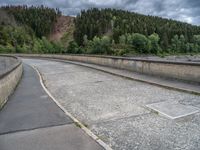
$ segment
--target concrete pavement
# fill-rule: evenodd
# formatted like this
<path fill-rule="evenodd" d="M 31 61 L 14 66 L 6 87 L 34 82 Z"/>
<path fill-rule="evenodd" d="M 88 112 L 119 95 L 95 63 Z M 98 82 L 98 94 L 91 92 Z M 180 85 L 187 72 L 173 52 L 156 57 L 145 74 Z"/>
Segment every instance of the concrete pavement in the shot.
<path fill-rule="evenodd" d="M 10 97 L 8 102 L 0 112 L 0 150 L 65 150 L 102 150 L 103 148 L 98 144 L 83 131 L 78 127 L 74 123 L 53 101 L 45 92 L 40 83 L 39 78 L 36 72 L 29 66 L 25 64 L 24 67 L 24 73 L 21 81 L 13 95 Z"/>
<path fill-rule="evenodd" d="M 60 62 L 64 62 L 78 65 L 94 69 L 105 72 L 110 74 L 129 79 L 146 83 L 162 87 L 175 90 L 191 93 L 200 95 L 200 85 L 197 83 L 192 82 L 188 82 L 180 80 L 164 78 L 156 76 L 144 74 L 139 73 L 131 71 L 119 69 L 108 67 L 92 64 L 85 63 L 79 62 L 71 61 L 56 59 L 51 59 Z"/>
<path fill-rule="evenodd" d="M 99 71 L 76 65 L 44 60 L 36 60 L 26 59 L 25 62 L 29 64 L 34 65 L 38 68 L 43 77 L 46 86 L 51 93 L 60 103 L 60 104 L 74 116 L 80 120 L 85 124 L 105 142 L 113 147 L 113 149 L 122 150 L 136 149 L 147 150 L 183 149 L 188 150 L 192 149 L 196 150 L 200 149 L 200 113 L 198 112 L 193 114 L 188 119 L 187 117 L 180 120 L 169 119 L 151 111 L 146 106 L 149 104 L 166 102 L 172 105 L 178 105 L 192 106 L 198 109 L 200 108 L 200 96 L 159 87 L 157 86 L 131 80 L 129 80 Z"/>
<path fill-rule="evenodd" d="M 103 148 L 101 147 L 86 135 L 82 130 L 78 128 L 73 124 L 66 124 L 66 125 L 43 128 L 40 128 L 33 130 L 26 131 L 13 133 L 14 134 L 9 134 L 1 135 L 0 138 L 0 149 L 3 150 L 102 150 Z"/>

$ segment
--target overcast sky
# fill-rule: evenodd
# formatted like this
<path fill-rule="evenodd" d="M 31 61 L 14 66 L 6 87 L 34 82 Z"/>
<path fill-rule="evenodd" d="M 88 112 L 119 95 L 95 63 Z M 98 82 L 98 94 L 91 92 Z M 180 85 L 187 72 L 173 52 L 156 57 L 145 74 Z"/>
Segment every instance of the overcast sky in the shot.
<path fill-rule="evenodd" d="M 51 7 L 58 8 L 66 15 L 70 15 L 74 16 L 79 13 L 82 9 L 86 9 L 94 7 L 103 8 L 114 8 L 132 11 L 148 15 L 152 15 L 159 16 L 167 18 L 170 18 L 190 23 L 197 25 L 200 25 L 200 0 L 0 0 L 0 5 L 5 5 L 9 4 L 16 5 L 20 5 L 24 4 L 31 5 L 43 5 L 41 4 Z"/>

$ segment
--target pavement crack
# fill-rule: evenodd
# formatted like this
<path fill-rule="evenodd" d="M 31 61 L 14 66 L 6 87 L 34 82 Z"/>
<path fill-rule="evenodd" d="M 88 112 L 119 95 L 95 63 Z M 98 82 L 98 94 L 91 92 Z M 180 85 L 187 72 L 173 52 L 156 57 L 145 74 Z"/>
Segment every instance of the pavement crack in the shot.
<path fill-rule="evenodd" d="M 74 124 L 74 122 L 70 123 L 65 123 L 53 125 L 44 126 L 46 125 L 42 126 L 33 128 L 26 129 L 22 129 L 13 131 L 4 132 L 0 133 L 0 136 L 4 135 L 17 133 L 22 132 L 35 130 L 48 128 L 53 127 L 57 127 L 71 124 Z"/>

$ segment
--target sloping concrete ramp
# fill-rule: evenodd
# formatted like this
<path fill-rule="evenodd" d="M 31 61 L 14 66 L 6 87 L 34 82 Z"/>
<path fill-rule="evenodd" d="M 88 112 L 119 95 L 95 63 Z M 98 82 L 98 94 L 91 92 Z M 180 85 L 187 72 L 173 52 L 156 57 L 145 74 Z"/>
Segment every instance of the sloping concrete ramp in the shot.
<path fill-rule="evenodd" d="M 98 144 L 83 131 L 78 127 L 74 123 L 51 99 L 45 92 L 40 83 L 39 78 L 36 72 L 28 65 L 24 65 L 24 74 L 21 81 L 16 90 L 2 110 L 0 112 L 0 150 L 99 150 L 104 149 Z"/>

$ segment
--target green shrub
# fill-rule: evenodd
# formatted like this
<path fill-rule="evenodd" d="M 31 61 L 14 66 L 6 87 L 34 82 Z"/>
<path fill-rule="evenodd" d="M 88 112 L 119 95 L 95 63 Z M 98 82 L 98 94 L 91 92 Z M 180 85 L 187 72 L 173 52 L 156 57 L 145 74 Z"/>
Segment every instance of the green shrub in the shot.
<path fill-rule="evenodd" d="M 152 34 L 147 38 L 150 40 L 151 44 L 150 53 L 156 54 L 161 51 L 161 49 L 159 45 L 159 42 L 160 38 L 158 34 L 154 33 Z"/>
<path fill-rule="evenodd" d="M 111 41 L 109 37 L 108 36 L 104 36 L 101 38 L 95 36 L 92 41 L 88 41 L 87 47 L 86 49 L 87 53 L 92 54 L 112 54 L 111 43 Z"/>
<path fill-rule="evenodd" d="M 132 35 L 132 45 L 133 45 L 135 50 L 140 53 L 149 53 L 151 45 L 149 44 L 151 44 L 147 37 L 141 34 L 137 33 L 136 33 Z"/>
<path fill-rule="evenodd" d="M 75 41 L 71 41 L 70 43 L 69 41 L 69 46 L 67 48 L 67 53 L 78 54 L 84 53 L 83 52 L 82 50 Z"/>

